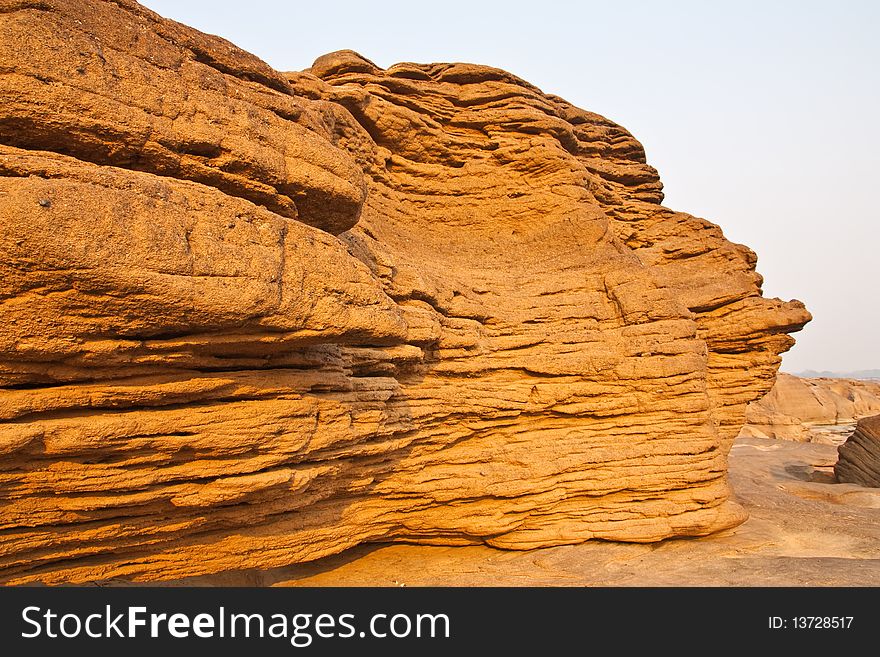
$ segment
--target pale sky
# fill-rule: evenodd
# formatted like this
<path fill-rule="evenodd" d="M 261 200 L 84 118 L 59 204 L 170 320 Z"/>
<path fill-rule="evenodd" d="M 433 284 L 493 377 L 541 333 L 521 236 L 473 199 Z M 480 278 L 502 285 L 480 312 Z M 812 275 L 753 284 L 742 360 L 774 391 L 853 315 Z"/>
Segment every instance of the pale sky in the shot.
<path fill-rule="evenodd" d="M 746 244 L 757 252 L 766 295 L 804 300 L 815 319 L 796 337 L 798 344 L 783 358 L 785 371 L 880 369 L 880 294 L 880 252 L 877 239 L 880 185 L 880 2 L 835 2 L 557 1 L 511 2 L 445 0 L 441 2 L 229 0 L 146 0 L 143 4 L 169 18 L 228 39 L 282 71 L 306 69 L 321 53 L 352 48 L 385 68 L 398 61 L 482 63 L 509 70 L 543 89 L 624 125 L 644 144 L 649 162 L 657 168 L 665 185 L 665 205 L 718 222 L 729 239 Z"/>

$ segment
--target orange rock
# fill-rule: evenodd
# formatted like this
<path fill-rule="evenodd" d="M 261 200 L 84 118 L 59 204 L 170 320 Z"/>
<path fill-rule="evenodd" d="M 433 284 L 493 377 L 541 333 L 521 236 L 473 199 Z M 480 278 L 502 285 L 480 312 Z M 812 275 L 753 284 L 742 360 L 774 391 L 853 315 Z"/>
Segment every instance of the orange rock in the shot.
<path fill-rule="evenodd" d="M 0 53 L 11 66 L 0 79 L 0 580 L 8 583 L 166 579 L 312 560 L 364 542 L 398 540 L 450 545 L 477 543 L 520 549 L 600 539 L 646 542 L 711 533 L 743 520 L 726 481 L 726 456 L 749 402 L 768 391 L 792 333 L 810 319 L 802 304 L 762 298 L 753 252 L 726 241 L 717 225 L 661 207 L 661 184 L 638 142 L 624 129 L 497 69 L 463 64 L 399 64 L 384 71 L 350 50 L 325 55 L 308 72 L 281 74 L 226 42 L 165 20 L 128 0 L 0 4 Z"/>

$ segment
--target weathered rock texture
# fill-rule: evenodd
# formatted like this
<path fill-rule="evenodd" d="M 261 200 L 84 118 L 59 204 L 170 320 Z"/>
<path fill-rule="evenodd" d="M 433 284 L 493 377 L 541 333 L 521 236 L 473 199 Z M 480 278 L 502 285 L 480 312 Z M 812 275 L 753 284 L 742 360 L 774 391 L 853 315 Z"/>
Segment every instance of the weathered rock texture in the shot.
<path fill-rule="evenodd" d="M 745 417 L 746 423 L 741 432 L 742 436 L 774 438 L 807 442 L 840 442 L 852 429 L 857 420 L 880 412 L 880 382 L 829 378 L 801 378 L 780 372 L 773 387 L 765 397 L 750 404 L 747 408 Z"/>
<path fill-rule="evenodd" d="M 308 72 L 281 74 L 225 41 L 165 20 L 128 0 L 0 1 L 0 275 L 0 578 L 7 583 L 176 578 L 233 569 L 277 566 L 326 556 L 362 542 L 394 540 L 523 548 L 573 543 L 595 538 L 642 542 L 709 533 L 741 522 L 744 513 L 729 500 L 725 458 L 748 403 L 768 391 L 790 336 L 810 318 L 801 303 L 764 299 L 751 250 L 726 241 L 717 225 L 661 206 L 661 181 L 628 131 L 494 68 L 460 64 L 399 64 L 384 71 L 351 51 L 323 56 Z"/>
<path fill-rule="evenodd" d="M 838 448 L 839 457 L 835 467 L 835 474 L 839 482 L 856 484 L 861 486 L 880 487 L 880 414 L 860 420 L 857 424 L 855 430 L 845 443 Z"/>
<path fill-rule="evenodd" d="M 747 521 L 735 529 L 696 540 L 671 540 L 653 544 L 594 541 L 527 551 L 501 551 L 480 545 L 453 547 L 401 544 L 357 547 L 342 554 L 276 569 L 227 572 L 166 583 L 172 585 L 281 586 L 789 586 L 880 586 L 880 489 L 834 482 L 833 471 L 838 449 L 832 445 L 757 438 L 737 438 L 730 452 L 728 474 L 734 494 L 750 515 Z"/>

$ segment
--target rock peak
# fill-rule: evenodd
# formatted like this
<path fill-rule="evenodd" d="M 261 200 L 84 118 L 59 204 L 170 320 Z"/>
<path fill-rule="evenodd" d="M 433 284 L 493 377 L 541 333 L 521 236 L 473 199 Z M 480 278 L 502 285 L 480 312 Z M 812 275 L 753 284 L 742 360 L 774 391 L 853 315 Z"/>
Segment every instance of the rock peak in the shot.
<path fill-rule="evenodd" d="M 322 55 L 316 59 L 308 71 L 317 76 L 322 78 L 334 75 L 341 75 L 347 73 L 367 73 L 374 74 L 382 70 L 374 63 L 353 50 L 344 49 Z"/>

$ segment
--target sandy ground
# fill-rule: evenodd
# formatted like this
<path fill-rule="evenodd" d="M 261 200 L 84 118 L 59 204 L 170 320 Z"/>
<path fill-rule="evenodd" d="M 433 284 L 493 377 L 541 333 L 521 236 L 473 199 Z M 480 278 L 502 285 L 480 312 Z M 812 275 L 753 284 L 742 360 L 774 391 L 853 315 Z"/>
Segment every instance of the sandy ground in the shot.
<path fill-rule="evenodd" d="M 365 546 L 315 562 L 266 571 L 248 571 L 187 580 L 179 584 L 306 586 L 426 586 L 449 585 L 474 586 L 664 586 L 668 585 L 755 586 L 809 585 L 822 586 L 880 586 L 880 490 L 832 483 L 831 467 L 837 458 L 833 445 L 789 442 L 745 437 L 736 442 L 730 456 L 731 479 L 737 497 L 750 513 L 749 521 L 739 527 L 711 537 L 666 541 L 650 545 L 597 542 L 522 552 L 502 551 L 487 547 L 436 547 L 413 545 Z"/>

